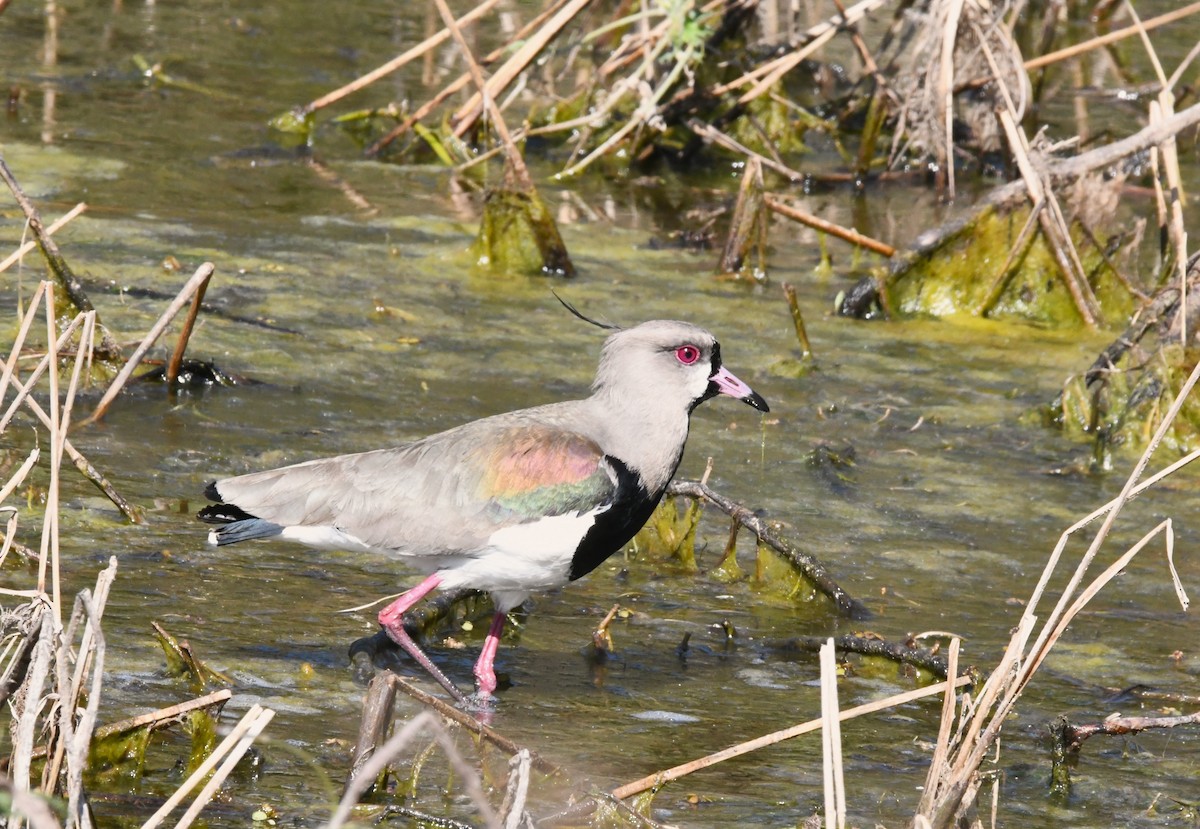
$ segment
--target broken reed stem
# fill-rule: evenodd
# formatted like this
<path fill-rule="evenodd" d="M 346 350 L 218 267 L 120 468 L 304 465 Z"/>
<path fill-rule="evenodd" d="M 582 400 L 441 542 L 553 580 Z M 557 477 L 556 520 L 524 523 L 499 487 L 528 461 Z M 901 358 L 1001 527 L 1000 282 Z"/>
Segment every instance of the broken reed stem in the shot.
<path fill-rule="evenodd" d="M 1062 278 L 1081 318 L 1089 328 L 1097 328 L 1100 323 L 1099 305 L 1088 283 L 1053 190 L 1044 183 L 1039 172 L 1033 165 L 1028 155 L 1029 147 L 1023 131 L 1017 124 L 1010 108 L 999 111 L 998 115 L 1028 191 L 1030 203 L 1035 206 L 1044 200 L 1046 209 L 1039 211 L 1037 217 Z"/>
<path fill-rule="evenodd" d="M 184 829 L 189 826 L 208 803 L 229 773 L 274 716 L 274 711 L 254 704 L 225 738 L 176 791 L 143 825 L 141 829 L 155 829 L 217 765 L 225 757 L 225 761 L 216 771 L 177 824 L 175 829 Z"/>
<path fill-rule="evenodd" d="M 813 353 L 799 305 L 796 290 L 792 284 L 785 281 L 782 285 L 792 319 L 796 335 L 802 351 L 802 359 L 811 358 Z"/>
<path fill-rule="evenodd" d="M 805 177 L 801 172 L 787 166 L 776 160 L 760 154 L 709 124 L 704 123 L 698 119 L 692 118 L 687 121 L 686 126 L 699 137 L 733 152 L 757 159 L 763 166 L 773 170 L 794 183 L 802 182 Z"/>
<path fill-rule="evenodd" d="M 40 455 L 40 449 L 35 446 L 30 452 L 26 460 L 21 466 L 10 478 L 0 490 L 0 503 L 1 505 L 22 482 L 36 463 Z M 1 563 L 4 557 L 0 557 Z"/>
<path fill-rule="evenodd" d="M 87 203 L 80 202 L 68 212 L 44 229 L 48 236 L 55 233 L 87 209 Z M 0 262 L 0 273 L 4 272 L 25 255 L 37 247 L 37 241 L 25 241 L 13 253 Z"/>
<path fill-rule="evenodd" d="M 8 360 L 5 364 L 3 375 L 0 379 L 0 401 L 3 401 L 5 394 L 10 383 L 25 340 L 36 316 L 36 313 L 48 283 L 44 281 L 39 281 L 38 286 L 29 303 L 20 325 Z M 4 431 L 1 426 L 0 431 Z"/>
<path fill-rule="evenodd" d="M 298 110 L 302 117 L 334 103 L 388 75 L 441 44 L 451 37 L 449 28 L 444 28 L 398 56 L 351 82 L 314 100 Z M 459 27 L 469 26 L 497 5 L 501 0 L 484 0 L 456 21 Z"/>
<path fill-rule="evenodd" d="M 52 419 L 30 394 L 36 381 L 51 362 L 50 352 L 45 355 L 26 382 L 14 379 L 15 366 L 26 337 L 46 292 L 53 283 L 46 281 L 40 283 L 25 314 L 3 375 L 0 379 L 0 401 L 10 384 L 17 387 L 17 395 L 0 421 L 0 434 L 4 431 L 21 402 L 34 413 L 48 430 L 52 429 Z M 102 492 L 122 513 L 131 523 L 142 523 L 143 519 L 138 510 L 122 497 L 105 477 L 94 468 L 66 437 L 64 430 L 62 448 L 78 470 Z M 61 350 L 83 318 L 78 316 L 66 328 L 54 344 Z M 83 354 L 90 360 L 90 348 L 95 339 L 93 334 L 86 341 L 81 339 L 78 354 Z"/>
<path fill-rule="evenodd" d="M 366 149 L 365 155 L 372 157 L 376 156 L 386 147 L 403 135 L 417 123 L 426 117 L 446 100 L 460 91 L 471 82 L 470 72 L 464 72 L 411 114 L 403 122 Z M 568 0 L 557 0 L 512 36 L 510 42 L 519 42 L 523 40 L 561 7 Z M 503 46 L 485 56 L 482 62 L 489 65 L 504 55 L 507 47 Z"/>
<path fill-rule="evenodd" d="M 895 256 L 896 248 L 886 243 L 867 236 L 851 228 L 845 228 L 780 201 L 768 193 L 765 197 L 766 206 L 772 211 L 792 220 L 887 257 Z"/>
<path fill-rule="evenodd" d="M 1159 532 L 1168 532 L 1168 561 L 1174 547 L 1169 523 L 1165 522 L 1146 535 L 1114 564 L 1079 594 L 1078 588 L 1124 506 L 1135 494 L 1196 458 L 1200 451 L 1194 452 L 1139 485 L 1139 481 L 1149 461 L 1200 378 L 1199 362 L 1187 379 L 1125 483 L 1119 496 L 1062 534 L 1043 571 L 1001 662 L 985 682 L 968 728 L 964 730 L 951 767 L 936 782 L 939 792 L 927 814 L 930 825 L 938 829 L 952 824 L 986 754 L 997 738 L 1011 709 L 1071 620 L 1101 588 Z M 1037 621 L 1035 611 L 1072 533 L 1100 515 L 1104 513 L 1105 519 L 1063 590 L 1054 608 L 1046 619 L 1033 645 L 1025 650 Z M 1181 590 L 1176 578 L 1176 591 Z"/>
<path fill-rule="evenodd" d="M 204 296 L 212 275 L 212 268 L 200 283 L 192 297 L 192 301 L 177 342 L 176 347 L 167 366 L 165 378 L 168 388 L 173 387 L 183 361 L 188 343 L 202 304 Z"/>
<path fill-rule="evenodd" d="M 1016 269 L 1012 266 L 1024 257 L 1029 245 L 1032 243 L 1041 211 L 1045 208 L 1046 202 L 1044 198 L 1034 204 L 1015 242 L 1010 246 L 1006 259 L 996 274 L 986 294 L 975 310 L 975 314 L 980 317 L 985 317 L 998 302 Z"/>
<path fill-rule="evenodd" d="M 100 624 L 103 602 L 107 597 L 107 585 L 101 600 L 95 602 L 90 592 L 85 589 L 78 594 L 76 603 L 88 621 L 78 653 L 77 666 L 90 664 L 92 675 L 91 685 L 86 704 L 78 723 L 74 725 L 78 697 L 77 692 L 70 705 L 60 705 L 61 745 L 66 747 L 67 762 L 68 826 L 87 827 L 90 822 L 85 814 L 87 807 L 83 789 L 83 776 L 88 767 L 89 752 L 103 685 L 106 643 Z M 69 636 L 60 649 L 57 662 L 64 667 L 59 676 L 65 676 L 70 642 Z M 99 578 L 109 574 L 109 584 L 116 571 L 116 558 L 112 557 L 109 568 Z"/>
<path fill-rule="evenodd" d="M 445 0 L 433 0 L 446 26 L 450 31 L 461 51 L 477 89 L 483 97 L 484 107 L 492 121 L 498 137 L 505 148 L 506 157 L 516 179 L 517 186 L 526 193 L 534 190 L 532 179 L 522 157 L 515 144 L 498 107 L 490 94 L 481 70 L 464 36 L 454 20 Z"/>
<path fill-rule="evenodd" d="M 113 736 L 146 728 L 153 730 L 169 726 L 191 711 L 223 706 L 232 696 L 230 689 L 222 689 L 210 694 L 113 723 L 97 728 L 94 733 L 95 740 L 100 741 Z M 34 759 L 38 758 L 36 752 Z"/>
<path fill-rule="evenodd" d="M 80 425 L 90 425 L 103 417 L 148 350 L 157 340 L 167 326 L 196 291 L 210 279 L 215 267 L 212 262 L 205 262 L 199 266 L 195 272 L 144 338 L 122 368 L 96 407 L 91 416 L 84 420 Z"/>
<path fill-rule="evenodd" d="M 45 593 L 47 568 L 53 558 L 51 589 L 51 604 L 57 623 L 61 626 L 62 620 L 58 578 L 58 534 L 57 529 L 59 476 L 61 468 L 62 444 L 59 439 L 60 431 L 60 404 L 58 380 L 58 353 L 56 331 L 56 315 L 54 307 L 54 284 L 47 284 L 44 296 L 46 311 L 46 338 L 48 346 L 48 359 L 49 406 L 50 478 L 46 495 L 41 543 L 39 551 L 37 589 Z"/>
<path fill-rule="evenodd" d="M 821 728 L 823 720 L 818 718 L 747 741 L 683 764 L 647 776 L 612 790 L 611 797 L 623 799 L 661 786 L 666 783 L 732 758 L 758 750 Z M 840 723 L 851 719 L 945 692 L 948 686 L 955 688 L 970 684 L 970 678 L 965 676 L 954 680 L 916 689 L 873 702 L 840 711 L 837 716 Z"/>
<path fill-rule="evenodd" d="M 471 800 L 490 829 L 499 829 L 502 825 L 498 816 L 486 797 L 480 780 L 474 769 L 465 762 L 441 722 L 432 711 L 422 711 L 400 728 L 362 767 L 323 829 L 340 829 L 346 822 L 352 810 L 371 783 L 394 761 L 401 756 L 408 744 L 423 730 L 431 731 L 453 769 L 461 777 Z"/>
<path fill-rule="evenodd" d="M 51 364 L 51 349 L 46 353 L 24 381 L 7 376 L 0 391 L 4 391 L 10 382 L 17 387 L 17 393 L 13 400 L 0 418 L 0 433 L 5 431 L 15 414 L 33 391 L 42 374 Z M 83 314 L 76 316 L 60 334 L 54 346 L 53 353 L 59 353 L 67 344 L 70 337 L 83 321 Z M 13 350 L 14 357 L 19 353 L 20 341 Z M 83 346 L 84 341 L 81 336 L 80 345 Z M 43 283 L 43 287 L 53 283 Z M 0 400 L 4 396 L 0 393 Z"/>
<path fill-rule="evenodd" d="M 473 126 L 485 109 L 481 100 L 488 96 L 494 101 L 529 65 L 561 31 L 564 27 L 576 17 L 592 0 L 571 0 L 532 36 L 521 41 L 512 41 L 521 44 L 519 49 L 492 74 L 485 87 L 477 85 L 477 90 L 471 97 L 450 119 L 455 136 L 461 137 Z"/>
<path fill-rule="evenodd" d="M 801 63 L 810 55 L 834 37 L 844 26 L 861 21 L 870 12 L 887 4 L 890 0 L 863 0 L 838 15 L 807 30 L 803 36 L 805 44 L 781 57 L 761 65 L 731 82 L 717 87 L 713 91 L 714 96 L 721 96 L 735 88 L 753 83 L 753 87 L 739 98 L 738 103 L 744 105 L 770 90 L 779 79 Z"/>
<path fill-rule="evenodd" d="M 1031 71 L 1055 63 L 1138 34 L 1142 30 L 1147 31 L 1200 12 L 1200 2 L 1194 2 L 1183 7 L 1135 24 L 1047 54 L 1024 61 L 1024 69 Z"/>
<path fill-rule="evenodd" d="M 50 237 L 42 223 L 38 210 L 28 198 L 7 165 L 0 155 L 0 179 L 7 185 L 25 214 L 29 226 L 51 269 L 66 293 L 68 298 L 80 312 L 94 309 L 79 282 L 55 243 Z"/>
<path fill-rule="evenodd" d="M 837 692 L 837 664 L 834 642 L 830 638 L 822 647 L 819 654 L 822 726 L 823 771 L 826 823 L 827 829 L 844 829 L 846 814 L 846 800 Z"/>

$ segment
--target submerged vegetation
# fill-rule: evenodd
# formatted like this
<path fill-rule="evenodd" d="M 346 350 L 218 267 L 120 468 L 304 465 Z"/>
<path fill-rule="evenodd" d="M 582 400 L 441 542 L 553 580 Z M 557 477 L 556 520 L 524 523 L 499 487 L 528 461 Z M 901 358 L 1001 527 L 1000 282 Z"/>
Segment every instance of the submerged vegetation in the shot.
<path fill-rule="evenodd" d="M 1063 381 L 1062 394 L 1028 419 L 1092 444 L 1090 472 L 1105 473 L 1138 459 L 1119 495 L 1065 532 L 1028 600 L 997 665 L 960 666 L 958 634 L 869 630 L 761 644 L 764 659 L 821 650 L 821 715 L 601 792 L 552 764 L 553 746 L 524 746 L 381 669 L 372 678 L 342 797 L 325 825 L 398 817 L 418 826 L 657 825 L 654 794 L 697 770 L 815 731 L 823 739 L 825 825 L 844 826 L 854 791 L 843 779 L 839 722 L 941 694 L 941 725 L 929 763 L 910 811 L 918 827 L 978 825 L 985 809 L 1004 809 L 994 758 L 1006 720 L 1073 619 L 1151 542 L 1165 547 L 1172 584 L 1185 609 L 1187 597 L 1174 570 L 1174 525 L 1165 518 L 1095 576 L 1086 575 L 1127 502 L 1200 454 L 1200 405 L 1196 404 L 1199 260 L 1188 253 L 1181 155 L 1194 154 L 1200 104 L 1195 99 L 1195 50 L 1166 68 L 1155 51 L 1154 31 L 1200 20 L 1196 2 L 1141 21 L 1128 3 L 940 0 L 781 3 L 750 0 L 623 2 L 549 0 L 488 51 L 481 31 L 506 4 L 487 0 L 456 16 L 443 0 L 429 0 L 425 39 L 361 80 L 272 118 L 271 129 L 300 143 L 315 170 L 325 141 L 345 137 L 382 164 L 446 167 L 449 191 L 476 196 L 478 228 L 472 256 L 484 276 L 574 278 L 576 270 L 545 191 L 567 189 L 587 175 L 627 182 L 683 171 L 717 187 L 719 207 L 680 219 L 680 234 L 712 254 L 712 278 L 758 291 L 773 281 L 775 216 L 816 229 L 822 246 L 853 244 L 859 280 L 836 299 L 838 314 L 858 319 L 985 318 L 1071 331 L 1121 332 L 1093 363 Z M 272 720 L 274 711 L 255 704 L 222 740 L 220 713 L 237 686 L 156 622 L 168 672 L 189 700 L 98 729 L 105 663 L 104 602 L 117 571 L 116 559 L 73 602 L 64 595 L 58 556 L 60 479 L 66 457 L 133 523 L 145 519 L 81 453 L 68 436 L 96 429 L 134 375 L 164 381 L 170 395 L 198 382 L 233 384 L 240 381 L 185 354 L 215 268 L 202 264 L 136 347 L 116 342 L 68 262 L 80 253 L 59 250 L 13 170 L 0 166 L 51 274 L 24 303 L 0 386 L 6 454 L 0 508 L 7 522 L 0 556 L 25 555 L 37 578 L 7 594 L 0 696 L 11 704 L 11 752 L 2 785 L 10 818 L 38 829 L 95 825 L 89 798 L 115 775 L 138 781 L 154 733 L 181 725 L 174 751 L 182 785 L 155 799 L 151 828 L 199 788 L 179 827 L 196 820 Z M 697 540 L 722 551 L 706 572 L 719 584 L 748 584 L 840 624 L 871 625 L 869 603 L 842 588 L 797 531 L 712 489 L 706 480 L 676 482 L 630 554 L 687 574 L 698 573 Z M 881 239 L 809 214 L 801 204 L 811 192 L 907 185 L 947 206 L 919 237 Z M 1056 792 L 1070 791 L 1069 756 L 1091 735 L 1196 725 L 1195 716 L 1125 718 L 1118 726 L 1061 723 L 1053 767 Z M 382 100 L 379 79 L 436 54 L 461 64 L 461 73 L 423 99 Z M 877 702 L 839 710 L 836 678 L 857 669 L 913 686 Z M 782 293 L 802 354 L 771 367 L 777 376 L 803 377 L 818 361 L 791 285 Z M 854 454 L 819 446 L 809 462 L 839 493 L 853 489 Z M 586 653 L 599 671 L 622 647 L 613 624 L 634 614 L 618 602 L 597 627 Z M 1139 125 L 1116 135 L 1108 117 L 1093 128 L 1088 103 L 1109 83 L 1137 91 L 1112 105 Z M 470 630 L 477 614 L 470 600 L 440 607 L 422 628 L 428 636 Z M 1075 97 L 1078 135 L 1053 142 L 1041 116 L 1068 88 Z M 191 308 L 170 358 L 148 372 L 144 357 L 185 305 Z M 16 542 L 22 497 L 45 517 L 35 550 Z M 1062 559 L 1069 537 L 1100 518 L 1101 526 L 1074 568 Z M 144 82 L 203 95 L 205 90 L 144 63 Z M 1157 207 L 1152 219 L 1131 219 L 1121 200 L 1135 188 Z M 36 428 L 36 445 L 18 454 L 11 426 L 18 411 Z M 392 723 L 399 691 L 428 709 L 406 723 Z M 703 539 L 703 520 L 719 513 L 729 535 Z M 555 814 L 536 796 L 539 787 L 566 794 Z M 275 807 L 266 803 L 252 815 L 255 827 L 275 825 Z M 753 536 L 755 561 L 738 561 L 738 536 Z M 86 418 L 73 415 L 77 393 L 94 388 Z M 363 110 L 345 110 L 350 95 L 374 98 Z M 26 480 L 39 463 L 48 469 L 44 487 Z M 1173 460 L 1146 476 L 1159 448 Z M 685 661 L 692 646 L 685 633 L 676 652 Z M 723 620 L 727 645 L 738 638 L 732 622 Z"/>

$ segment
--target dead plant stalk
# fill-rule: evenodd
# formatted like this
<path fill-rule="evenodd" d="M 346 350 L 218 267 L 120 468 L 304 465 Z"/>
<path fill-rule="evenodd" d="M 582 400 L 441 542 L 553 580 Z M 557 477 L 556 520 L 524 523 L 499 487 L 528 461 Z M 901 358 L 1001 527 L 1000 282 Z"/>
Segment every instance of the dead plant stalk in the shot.
<path fill-rule="evenodd" d="M 1080 592 L 1079 587 L 1125 504 L 1136 494 L 1200 456 L 1200 450 L 1190 454 L 1138 485 L 1148 462 L 1200 378 L 1200 364 L 1196 365 L 1116 498 L 1063 532 L 1045 567 L 1001 662 L 987 679 L 975 704 L 964 706 L 960 728 L 953 751 L 953 759 L 942 768 L 932 767 L 925 789 L 932 792 L 917 817 L 936 829 L 952 826 L 969 791 L 978 784 L 978 770 L 987 752 L 992 748 L 1016 702 L 1048 654 L 1083 607 L 1158 534 L 1165 536 L 1168 564 L 1179 600 L 1186 610 L 1188 601 L 1175 571 L 1173 559 L 1174 539 L 1170 520 L 1162 521 Z M 1060 560 L 1070 536 L 1102 514 L 1106 517 L 1030 648 L 1025 647 L 1037 623 L 1036 609 Z"/>

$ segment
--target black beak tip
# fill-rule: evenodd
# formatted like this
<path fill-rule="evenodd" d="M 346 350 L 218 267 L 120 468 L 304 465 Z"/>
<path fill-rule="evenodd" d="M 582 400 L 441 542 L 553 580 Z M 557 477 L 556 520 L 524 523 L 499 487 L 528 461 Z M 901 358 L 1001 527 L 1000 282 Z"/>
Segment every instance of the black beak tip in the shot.
<path fill-rule="evenodd" d="M 764 398 L 756 392 L 752 392 L 741 400 L 761 412 L 768 413 L 770 410 L 768 405 Z"/>

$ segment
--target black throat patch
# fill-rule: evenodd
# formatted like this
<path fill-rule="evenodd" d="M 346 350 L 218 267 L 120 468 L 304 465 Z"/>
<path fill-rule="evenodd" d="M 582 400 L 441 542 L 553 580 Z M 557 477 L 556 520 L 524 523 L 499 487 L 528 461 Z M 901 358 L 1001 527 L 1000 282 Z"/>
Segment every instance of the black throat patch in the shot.
<path fill-rule="evenodd" d="M 579 544 L 573 556 L 569 573 L 569 580 L 574 581 L 589 573 L 629 542 L 648 520 L 661 499 L 664 490 L 653 493 L 646 490 L 637 474 L 633 472 L 621 461 L 611 456 L 604 456 L 617 474 L 616 494 L 612 506 L 596 518 L 596 522 L 588 531 Z"/>

